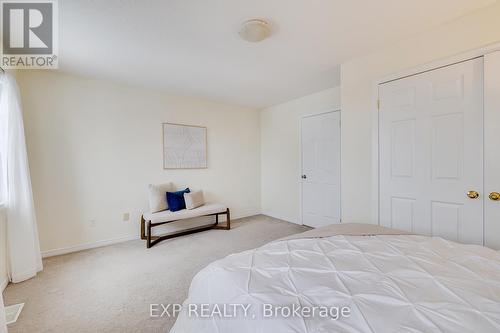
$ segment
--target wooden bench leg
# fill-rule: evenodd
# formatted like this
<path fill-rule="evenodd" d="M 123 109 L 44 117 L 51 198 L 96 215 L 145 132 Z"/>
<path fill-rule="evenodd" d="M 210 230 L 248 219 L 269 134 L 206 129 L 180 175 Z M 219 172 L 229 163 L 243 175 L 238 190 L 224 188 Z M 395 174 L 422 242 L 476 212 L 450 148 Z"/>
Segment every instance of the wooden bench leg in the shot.
<path fill-rule="evenodd" d="M 146 239 L 145 226 L 145 220 L 142 214 L 141 216 L 141 239 L 144 240 Z"/>
<path fill-rule="evenodd" d="M 230 230 L 230 222 L 231 224 L 230 212 L 229 208 L 227 208 L 226 213 L 227 218 L 227 222 L 225 223 L 227 223 L 226 230 Z"/>
<path fill-rule="evenodd" d="M 151 249 L 151 221 L 147 221 L 147 239 L 146 241 L 148 250 L 150 247 Z"/>
<path fill-rule="evenodd" d="M 230 230 L 230 221 L 231 223 L 230 216 L 230 210 L 228 209 L 227 208 L 226 212 L 215 214 L 216 218 L 216 220 L 214 226 L 212 227 L 213 229 L 224 230 Z M 226 225 L 218 225 L 219 221 L 219 215 L 226 215 Z"/>

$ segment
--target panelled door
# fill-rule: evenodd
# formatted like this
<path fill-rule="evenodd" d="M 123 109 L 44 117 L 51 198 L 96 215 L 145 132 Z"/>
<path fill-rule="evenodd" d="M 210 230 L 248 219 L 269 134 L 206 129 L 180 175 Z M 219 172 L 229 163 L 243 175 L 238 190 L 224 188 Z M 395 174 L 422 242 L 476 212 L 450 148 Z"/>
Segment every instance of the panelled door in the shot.
<path fill-rule="evenodd" d="M 484 203 L 483 182 L 483 57 L 430 71 L 379 85 L 379 96 L 380 100 L 379 117 L 380 224 L 391 227 L 428 235 L 433 235 L 460 242 L 483 244 L 483 207 Z"/>
<path fill-rule="evenodd" d="M 318 227 L 330 224 L 340 223 L 340 153 L 341 149 L 340 116 L 340 111 L 336 111 L 318 115 L 303 117 L 301 124 L 302 175 L 301 177 L 302 193 L 302 223 L 312 227 Z"/>
<path fill-rule="evenodd" d="M 499 143 L 500 131 L 500 51 L 485 55 L 484 71 L 485 75 L 485 195 L 485 245 L 494 249 L 500 250 L 500 147 Z"/>

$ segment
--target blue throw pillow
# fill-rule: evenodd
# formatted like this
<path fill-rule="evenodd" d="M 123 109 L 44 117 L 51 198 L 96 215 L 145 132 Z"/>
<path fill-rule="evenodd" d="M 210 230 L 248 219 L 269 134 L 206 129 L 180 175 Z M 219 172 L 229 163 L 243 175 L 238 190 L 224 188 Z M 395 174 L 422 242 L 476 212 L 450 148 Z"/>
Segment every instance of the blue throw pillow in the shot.
<path fill-rule="evenodd" d="M 186 208 L 184 197 L 184 193 L 190 193 L 190 189 L 186 188 L 185 190 L 174 192 L 166 192 L 166 197 L 169 209 L 169 210 L 173 212 L 181 210 Z"/>

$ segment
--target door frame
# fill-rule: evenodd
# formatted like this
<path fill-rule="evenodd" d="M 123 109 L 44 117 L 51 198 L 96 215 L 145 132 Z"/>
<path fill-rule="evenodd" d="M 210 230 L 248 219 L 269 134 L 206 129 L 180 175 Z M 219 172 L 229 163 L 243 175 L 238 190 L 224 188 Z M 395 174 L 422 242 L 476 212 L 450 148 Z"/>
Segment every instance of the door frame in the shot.
<path fill-rule="evenodd" d="M 306 114 L 299 117 L 299 145 L 300 167 L 300 174 L 298 175 L 299 183 L 299 196 L 300 206 L 299 204 L 300 224 L 305 226 L 303 219 L 303 190 L 301 177 L 303 174 L 303 160 L 302 137 L 302 129 L 303 119 L 326 114 L 332 113 L 339 112 L 340 124 L 340 166 L 339 173 L 340 171 L 339 184 L 339 188 L 340 192 L 339 196 L 340 206 L 340 223 L 342 223 L 342 176 L 342 114 L 341 109 L 334 109 L 315 113 Z"/>
<path fill-rule="evenodd" d="M 448 57 L 433 61 L 394 73 L 377 79 L 372 82 L 372 112 L 373 116 L 372 127 L 372 192 L 371 194 L 372 202 L 371 223 L 380 225 L 380 168 L 379 123 L 379 93 L 380 95 L 379 86 L 382 84 L 431 71 L 450 66 L 467 61 L 482 57 L 490 53 L 500 51 L 500 43 L 496 43 L 475 49 L 471 51 L 461 53 Z M 484 178 L 483 180 L 483 188 L 484 186 Z"/>

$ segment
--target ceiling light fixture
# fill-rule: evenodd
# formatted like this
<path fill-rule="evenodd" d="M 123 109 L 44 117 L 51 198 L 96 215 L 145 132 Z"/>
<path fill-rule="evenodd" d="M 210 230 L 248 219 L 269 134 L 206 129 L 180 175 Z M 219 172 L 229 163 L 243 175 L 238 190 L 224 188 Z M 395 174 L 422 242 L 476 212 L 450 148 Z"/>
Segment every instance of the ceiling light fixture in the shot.
<path fill-rule="evenodd" d="M 271 28 L 270 24 L 266 21 L 261 19 L 252 19 L 246 21 L 242 23 L 241 28 L 239 32 L 240 37 L 244 40 L 250 42 L 259 42 L 267 38 L 271 35 Z"/>

